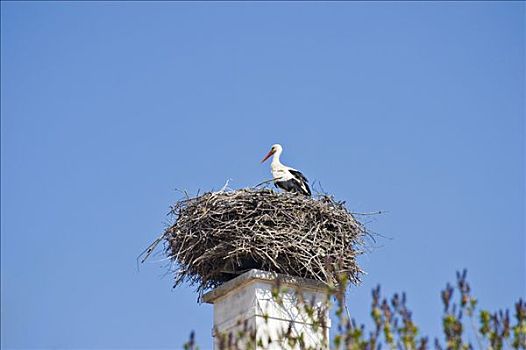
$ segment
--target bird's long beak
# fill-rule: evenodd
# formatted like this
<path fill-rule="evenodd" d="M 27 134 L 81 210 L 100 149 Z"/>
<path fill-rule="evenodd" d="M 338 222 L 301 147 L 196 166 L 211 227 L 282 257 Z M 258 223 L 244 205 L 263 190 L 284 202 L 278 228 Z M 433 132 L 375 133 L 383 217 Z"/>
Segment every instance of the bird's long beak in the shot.
<path fill-rule="evenodd" d="M 276 152 L 273 150 L 271 150 L 263 159 L 261 162 L 261 163 L 265 162 L 268 158 L 274 154 Z"/>

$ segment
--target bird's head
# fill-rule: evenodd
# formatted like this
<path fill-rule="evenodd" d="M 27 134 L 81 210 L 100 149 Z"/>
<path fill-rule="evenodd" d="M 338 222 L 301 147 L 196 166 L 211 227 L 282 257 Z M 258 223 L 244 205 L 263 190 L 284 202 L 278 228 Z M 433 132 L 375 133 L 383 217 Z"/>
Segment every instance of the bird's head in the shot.
<path fill-rule="evenodd" d="M 279 144 L 275 144 L 273 145 L 272 145 L 271 149 L 268 153 L 263 159 L 261 162 L 262 163 L 264 162 L 270 157 L 274 154 L 276 153 L 280 154 L 282 151 L 282 146 Z"/>

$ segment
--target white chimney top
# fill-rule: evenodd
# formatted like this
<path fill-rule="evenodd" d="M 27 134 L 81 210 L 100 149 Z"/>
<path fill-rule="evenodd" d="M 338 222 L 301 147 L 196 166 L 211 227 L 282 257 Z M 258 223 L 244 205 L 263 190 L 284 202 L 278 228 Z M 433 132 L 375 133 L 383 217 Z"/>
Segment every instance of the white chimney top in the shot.
<path fill-rule="evenodd" d="M 247 331 L 253 335 L 256 340 L 250 340 L 248 333 L 243 342 L 238 343 L 242 349 L 248 347 L 244 345 L 249 341 L 255 342 L 251 348 L 260 349 L 301 349 L 300 343 L 292 344 L 282 340 L 284 335 L 289 331 L 290 336 L 295 337 L 302 335 L 305 348 L 324 349 L 329 349 L 329 331 L 330 325 L 327 286 L 317 281 L 253 269 L 227 282 L 213 290 L 203 295 L 203 301 L 214 305 L 214 346 L 216 350 L 221 349 L 220 345 L 222 337 L 226 349 L 228 346 L 229 332 L 233 340 L 238 338 L 239 331 Z M 310 312 L 309 307 L 313 307 L 314 313 Z M 276 294 L 278 286 L 281 292 Z"/>

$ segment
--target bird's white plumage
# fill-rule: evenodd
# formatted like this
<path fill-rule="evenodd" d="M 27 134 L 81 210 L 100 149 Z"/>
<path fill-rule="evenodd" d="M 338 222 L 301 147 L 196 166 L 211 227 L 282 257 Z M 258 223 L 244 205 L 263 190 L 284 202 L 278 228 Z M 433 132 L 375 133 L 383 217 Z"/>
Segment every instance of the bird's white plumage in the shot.
<path fill-rule="evenodd" d="M 273 158 L 271 164 L 271 172 L 273 176 L 274 180 L 285 181 L 293 179 L 295 177 L 290 173 L 289 169 L 296 170 L 283 165 L 280 161 L 280 156 L 282 152 L 282 145 L 276 144 L 271 147 L 274 151 Z"/>

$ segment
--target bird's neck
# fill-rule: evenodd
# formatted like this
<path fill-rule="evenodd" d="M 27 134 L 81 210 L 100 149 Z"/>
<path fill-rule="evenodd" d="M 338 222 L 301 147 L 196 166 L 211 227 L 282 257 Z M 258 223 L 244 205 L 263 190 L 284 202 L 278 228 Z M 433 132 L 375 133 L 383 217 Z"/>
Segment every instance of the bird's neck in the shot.
<path fill-rule="evenodd" d="M 272 160 L 271 166 L 276 167 L 274 166 L 282 165 L 280 161 L 280 159 L 281 151 L 280 153 L 279 151 L 275 153 Z"/>

